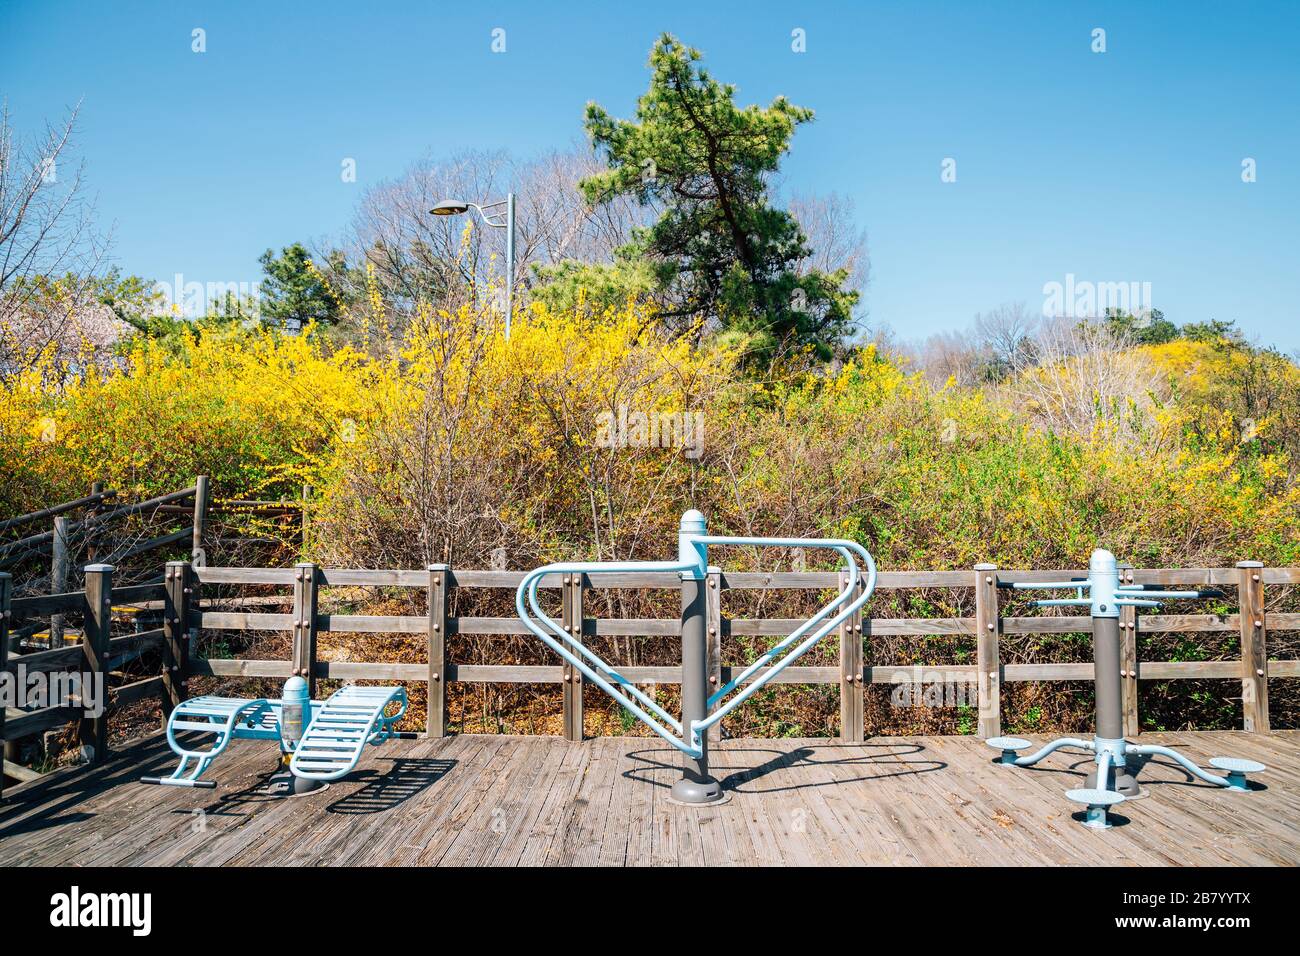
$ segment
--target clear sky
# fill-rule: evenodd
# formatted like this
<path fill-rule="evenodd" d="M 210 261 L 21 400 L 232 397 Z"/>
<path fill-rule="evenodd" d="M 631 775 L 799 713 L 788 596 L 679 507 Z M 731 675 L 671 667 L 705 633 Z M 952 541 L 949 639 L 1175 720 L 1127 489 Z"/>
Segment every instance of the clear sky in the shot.
<path fill-rule="evenodd" d="M 30 131 L 82 100 L 78 148 L 103 226 L 114 228 L 114 261 L 130 274 L 211 282 L 258 281 L 257 255 L 266 248 L 341 232 L 364 186 L 398 174 L 424 153 L 502 147 L 524 156 L 575 140 L 588 99 L 626 116 L 648 80 L 644 61 L 656 35 L 666 30 L 702 50 L 715 77 L 737 84 L 740 102 L 766 102 L 779 93 L 818 112 L 815 122 L 799 130 L 785 168 L 789 188 L 851 195 L 871 239 L 870 317 L 909 338 L 968 325 L 975 313 L 1014 300 L 1041 308 L 1047 282 L 1150 283 L 1151 304 L 1176 322 L 1234 319 L 1252 336 L 1290 351 L 1300 348 L 1300 2 L 757 2 L 356 2 L 80 2 L 0 0 L 0 86 L 19 129 Z M 357 182 L 340 179 L 343 158 L 356 159 Z M 193 29 L 206 30 L 206 53 L 191 52 Z M 956 182 L 941 181 L 944 160 L 955 159 Z M 505 53 L 491 51 L 495 28 L 505 29 Z M 804 30 L 806 53 L 791 50 L 795 29 Z M 1093 52 L 1095 28 L 1105 29 L 1105 53 Z M 1246 159 L 1255 160 L 1256 182 L 1242 182 Z"/>

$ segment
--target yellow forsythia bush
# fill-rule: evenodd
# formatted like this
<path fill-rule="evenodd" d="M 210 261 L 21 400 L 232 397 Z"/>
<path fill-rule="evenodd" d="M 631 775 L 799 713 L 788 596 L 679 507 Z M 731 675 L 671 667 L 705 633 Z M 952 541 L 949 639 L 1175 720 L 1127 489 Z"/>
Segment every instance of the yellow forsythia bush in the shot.
<path fill-rule="evenodd" d="M 520 312 L 508 340 L 490 306 L 465 304 L 453 313 L 419 309 L 398 334 L 390 331 L 380 303 L 374 311 L 375 348 L 331 347 L 313 330 L 294 336 L 233 325 L 206 325 L 181 338 L 137 339 L 115 360 L 71 371 L 42 360 L 4 382 L 0 419 L 0 509 L 10 515 L 80 495 L 96 479 L 135 497 L 177 489 L 208 473 L 219 497 L 293 497 L 306 482 L 321 496 L 318 557 L 335 561 L 409 566 L 434 559 L 484 564 L 502 547 L 510 563 L 557 555 L 619 557 L 655 554 L 683 508 L 702 507 L 717 526 L 785 534 L 854 533 L 900 567 L 958 567 L 981 560 L 1042 566 L 1079 561 L 1101 542 L 1137 561 L 1201 565 L 1249 556 L 1272 562 L 1300 562 L 1300 501 L 1287 449 L 1239 441 L 1239 422 L 1221 422 L 1219 391 L 1241 360 L 1195 342 L 1156 347 L 1152 357 L 1176 385 L 1152 413 L 1147 447 L 1094 436 L 1053 435 L 983 390 L 932 387 L 868 347 L 835 373 L 799 367 L 757 378 L 739 373 L 739 355 L 702 337 L 666 335 L 647 308 L 635 303 L 597 315 L 581 308 L 560 315 L 537 303 Z M 1266 437 L 1278 431 L 1274 415 L 1249 424 Z"/>
<path fill-rule="evenodd" d="M 0 446 L 7 476 L 2 496 L 15 512 L 82 494 L 91 481 L 101 480 L 128 496 L 145 496 L 188 486 L 199 473 L 209 474 L 220 493 L 230 496 L 296 494 L 301 482 L 313 480 L 327 458 L 341 420 L 365 413 L 376 371 L 366 359 L 346 348 L 328 355 L 312 337 L 237 328 L 210 329 L 179 343 L 138 338 L 116 362 L 88 366 L 84 372 L 61 381 L 58 371 L 40 363 L 7 384 L 0 421 Z M 10 468 L 23 479 L 10 483 Z"/>

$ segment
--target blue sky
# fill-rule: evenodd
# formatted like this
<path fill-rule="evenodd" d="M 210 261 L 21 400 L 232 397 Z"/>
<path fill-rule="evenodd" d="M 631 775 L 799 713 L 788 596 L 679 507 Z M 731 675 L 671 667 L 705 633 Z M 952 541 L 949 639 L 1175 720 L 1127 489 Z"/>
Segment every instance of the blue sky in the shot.
<path fill-rule="evenodd" d="M 1046 282 L 1150 282 L 1152 304 L 1176 322 L 1234 319 L 1252 336 L 1290 351 L 1300 348 L 1300 225 L 1300 3 L 924 3 L 593 3 L 219 2 L 0 2 L 0 86 L 19 129 L 30 131 L 82 100 L 78 149 L 118 266 L 156 280 L 257 281 L 262 249 L 341 232 L 364 186 L 398 174 L 423 154 L 501 146 L 524 156 L 575 140 L 588 99 L 626 116 L 646 83 L 645 57 L 656 35 L 667 29 L 703 51 L 713 75 L 738 85 L 740 102 L 767 102 L 778 93 L 817 111 L 816 121 L 798 131 L 784 169 L 790 189 L 848 194 L 871 238 L 869 318 L 911 338 L 968 325 L 975 313 L 1014 300 L 1041 308 Z M 341 182 L 342 157 L 357 159 L 357 183 Z M 206 30 L 207 53 L 190 52 L 193 28 Z M 492 29 L 506 30 L 506 53 L 491 52 Z M 1091 52 L 1093 28 L 1105 29 L 1106 53 Z M 806 32 L 806 53 L 792 52 L 791 30 Z M 941 163 L 956 160 L 956 182 L 941 182 Z M 1241 181 L 1245 158 L 1256 162 L 1257 182 Z"/>

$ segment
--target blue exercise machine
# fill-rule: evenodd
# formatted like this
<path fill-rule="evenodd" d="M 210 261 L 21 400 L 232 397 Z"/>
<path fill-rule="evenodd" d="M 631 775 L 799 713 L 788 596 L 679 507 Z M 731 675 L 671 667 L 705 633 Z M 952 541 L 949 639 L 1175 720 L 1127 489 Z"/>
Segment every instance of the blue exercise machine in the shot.
<path fill-rule="evenodd" d="M 707 731 L 778 676 L 784 670 L 852 616 L 870 599 L 877 583 L 877 569 L 870 553 L 855 541 L 836 539 L 716 536 L 707 534 L 704 514 L 693 509 L 683 513 L 678 534 L 678 560 L 663 561 L 559 562 L 540 567 L 526 575 L 516 592 L 516 607 L 523 624 L 560 656 L 684 756 L 683 777 L 673 786 L 672 799 L 691 806 L 714 803 L 724 798 L 719 782 L 709 774 Z M 708 563 L 708 546 L 777 547 L 828 550 L 842 557 L 847 574 L 845 585 L 830 602 L 721 687 L 709 694 L 706 630 L 707 604 L 704 582 L 711 569 Z M 680 719 L 673 716 L 540 608 L 537 589 L 547 575 L 599 575 L 637 572 L 675 572 L 682 581 L 682 711 Z"/>
<path fill-rule="evenodd" d="M 1233 791 L 1249 791 L 1246 774 L 1264 771 L 1266 766 L 1248 759 L 1217 757 L 1209 761 L 1211 766 L 1225 773 L 1225 777 L 1208 772 L 1170 747 L 1128 743 L 1123 734 L 1120 608 L 1159 608 L 1161 600 L 1218 597 L 1218 592 L 1153 590 L 1140 585 L 1121 585 L 1115 555 L 1101 548 L 1091 554 L 1088 577 L 1084 580 L 1038 583 L 1010 583 L 1002 586 L 1017 590 L 1076 589 L 1076 597 L 1034 601 L 1036 607 L 1089 607 L 1093 633 L 1096 725 L 1093 740 L 1065 737 L 1054 740 L 1031 755 L 1020 757 L 1016 753 L 1031 746 L 1030 741 L 1010 736 L 990 738 L 985 742 L 1001 754 L 999 762 L 1006 766 L 1029 767 L 1063 747 L 1079 748 L 1095 755 L 1096 769 L 1086 778 L 1084 787 L 1068 791 L 1065 797 L 1086 807 L 1082 822 L 1092 829 L 1110 829 L 1108 808 L 1143 795 L 1137 781 L 1128 768 L 1128 757 L 1163 756 L 1173 760 L 1196 779 Z"/>
<path fill-rule="evenodd" d="M 311 700 L 307 680 L 297 675 L 286 680 L 280 700 L 205 696 L 185 700 L 170 713 L 166 729 L 167 743 L 181 760 L 169 777 L 142 777 L 140 783 L 213 789 L 217 783 L 200 778 L 233 739 L 278 741 L 281 749 L 280 767 L 268 790 L 278 796 L 310 792 L 344 776 L 355 768 L 367 745 L 378 745 L 393 737 L 413 738 L 418 735 L 393 729 L 407 709 L 407 695 L 403 687 L 345 686 L 323 701 Z M 204 735 L 198 742 L 177 740 L 178 731 Z"/>

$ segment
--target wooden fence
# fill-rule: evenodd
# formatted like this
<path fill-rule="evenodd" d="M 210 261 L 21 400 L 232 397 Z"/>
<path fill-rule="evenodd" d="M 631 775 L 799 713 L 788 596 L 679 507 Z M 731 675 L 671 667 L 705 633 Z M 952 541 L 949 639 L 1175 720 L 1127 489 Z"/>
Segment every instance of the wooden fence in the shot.
<path fill-rule="evenodd" d="M 134 503 L 116 506 L 108 504 L 118 496 L 114 490 L 103 490 L 98 482 L 90 495 L 0 523 L 0 532 L 53 518 L 53 527 L 49 531 L 33 533 L 14 540 L 0 541 L 0 568 L 11 567 L 49 555 L 51 562 L 52 591 L 60 590 L 68 578 L 67 556 L 72 544 L 90 542 L 92 562 L 95 557 L 95 542 L 114 523 L 135 515 L 171 515 L 182 508 L 176 503 L 190 501 L 183 511 L 194 516 L 187 526 L 142 542 L 133 542 L 120 553 L 111 556 L 118 562 L 188 540 L 198 549 L 209 505 L 207 479 L 201 475 L 194 486 Z M 68 521 L 66 514 L 81 509 L 84 513 L 80 521 Z"/>
<path fill-rule="evenodd" d="M 65 593 L 73 579 L 73 557 L 82 557 L 82 564 L 101 561 L 115 564 L 120 574 L 125 563 L 138 570 L 141 557 L 163 549 L 187 551 L 195 565 L 207 563 L 209 552 L 240 545 L 287 545 L 295 550 L 306 547 L 307 508 L 312 486 L 303 486 L 301 500 L 224 500 L 211 497 L 208 477 L 199 475 L 190 487 L 132 503 L 117 503 L 118 492 L 103 489 L 103 482 L 95 482 L 90 495 L 27 514 L 0 521 L 0 571 L 22 568 L 29 582 L 34 576 L 49 594 Z M 22 652 L 24 642 L 33 642 L 43 649 L 64 646 L 62 614 L 56 613 L 44 620 L 37 619 L 9 631 L 9 651 Z M 221 537 L 221 521 L 233 517 L 289 521 L 291 537 Z M 136 515 L 163 526 L 180 525 L 144 540 L 138 531 L 135 539 L 123 534 L 117 522 Z M 52 520 L 52 530 L 32 533 L 31 526 Z M 147 583 L 162 582 L 161 573 Z M 48 561 L 49 575 L 45 576 L 43 563 Z M 71 512 L 82 512 L 74 521 Z"/>
<path fill-rule="evenodd" d="M 192 625 L 208 630 L 267 630 L 293 633 L 292 660 L 190 660 L 191 672 L 222 676 L 288 677 L 293 674 L 315 679 L 423 681 L 430 685 L 429 734 L 444 733 L 446 685 L 450 682 L 557 682 L 563 686 L 566 734 L 577 739 L 581 733 L 581 674 L 566 665 L 506 665 L 460 664 L 447 660 L 446 641 L 450 635 L 528 635 L 519 618 L 450 616 L 448 597 L 452 588 L 516 589 L 523 572 L 455 570 L 437 565 L 425 571 L 324 569 L 303 563 L 294 569 L 201 568 L 194 571 L 200 584 L 291 586 L 292 614 L 204 611 L 188 615 Z M 939 669 L 945 680 L 963 679 L 978 686 L 980 736 L 1000 734 L 1000 686 L 1009 681 L 1091 680 L 1092 663 L 1003 664 L 999 650 L 999 636 L 1084 632 L 1090 630 L 1089 617 L 1034 615 L 1010 618 L 999 614 L 999 586 L 1026 580 L 1070 580 L 1087 575 L 1085 571 L 1000 571 L 988 564 L 969 571 L 881 572 L 877 592 L 914 588 L 975 588 L 975 617 L 926 619 L 854 617 L 840 628 L 840 667 L 792 665 L 776 678 L 782 683 L 841 685 L 841 734 L 848 740 L 862 740 L 865 684 L 927 683 Z M 1121 620 L 1124 646 L 1125 712 L 1130 734 L 1137 732 L 1137 680 L 1240 678 L 1246 730 L 1268 731 L 1268 677 L 1300 677 L 1300 661 L 1268 661 L 1266 653 L 1266 630 L 1300 630 L 1300 613 L 1264 615 L 1264 586 L 1300 583 L 1300 569 L 1265 568 L 1257 562 L 1243 562 L 1233 568 L 1193 570 L 1123 570 L 1125 582 L 1163 586 L 1236 588 L 1241 609 L 1237 614 L 1139 614 L 1127 607 Z M 729 619 L 721 613 L 721 594 L 726 590 L 822 589 L 842 587 L 837 572 L 714 573 L 709 578 L 710 679 L 715 683 L 729 681 L 731 668 L 722 663 L 722 640 L 728 636 L 784 637 L 803 621 L 799 619 Z M 676 574 L 654 572 L 602 575 L 553 575 L 542 580 L 542 588 L 562 589 L 562 625 L 578 636 L 663 637 L 681 634 L 679 619 L 603 619 L 584 616 L 584 592 L 594 588 L 680 588 Z M 865 666 L 863 648 L 873 635 L 974 634 L 977 664 L 934 667 Z M 317 634 L 324 632 L 424 635 L 428 648 L 427 663 L 337 662 L 317 659 Z M 317 609 L 317 589 L 330 586 L 408 587 L 427 590 L 429 612 L 424 616 L 324 615 Z M 1138 631 L 1149 632 L 1238 632 L 1242 650 L 1241 660 L 1177 662 L 1138 661 Z M 620 667 L 619 672 L 633 682 L 680 683 L 680 667 Z"/>
<path fill-rule="evenodd" d="M 186 562 L 169 562 L 161 583 L 114 589 L 110 570 L 88 568 L 84 592 L 12 599 L 7 576 L 0 573 L 0 656 L 12 619 L 78 609 L 85 617 L 83 645 L 0 658 L 0 671 L 72 669 L 106 674 L 155 650 L 159 652 L 159 674 L 113 687 L 110 696 L 113 706 L 158 696 L 165 716 L 186 695 L 189 676 L 285 678 L 300 674 L 314 686 L 319 679 L 425 682 L 430 692 L 426 733 L 437 737 L 446 734 L 446 688 L 452 682 L 560 683 L 563 692 L 564 735 L 582 739 L 582 675 L 566 665 L 461 664 L 448 659 L 447 638 L 453 635 L 527 635 L 518 617 L 474 617 L 449 614 L 453 589 L 516 589 L 523 572 L 458 570 L 439 564 L 423 570 L 324 569 L 308 562 L 291 568 L 196 567 Z M 842 737 L 850 742 L 864 739 L 864 686 L 961 681 L 977 686 L 980 737 L 1001 733 L 1001 686 L 1007 682 L 1093 679 L 1092 663 L 1006 663 L 1000 652 L 1000 636 L 1087 632 L 1089 617 L 1000 614 L 1001 587 L 1016 581 L 1071 580 L 1086 576 L 1084 571 L 1006 571 L 983 563 L 968 571 L 881 572 L 876 593 L 919 588 L 974 588 L 975 616 L 947 618 L 854 617 L 839 628 L 839 666 L 790 666 L 775 679 L 782 683 L 839 685 Z M 1300 661 L 1267 659 L 1266 632 L 1300 630 L 1300 613 L 1265 613 L 1265 586 L 1300 585 L 1300 568 L 1269 568 L 1248 560 L 1228 569 L 1122 569 L 1124 583 L 1184 588 L 1210 587 L 1237 591 L 1238 612 L 1229 614 L 1140 614 L 1126 607 L 1122 619 L 1125 734 L 1138 733 L 1138 680 L 1239 679 L 1246 731 L 1269 731 L 1268 678 L 1300 677 Z M 722 641 L 729 636 L 779 637 L 790 633 L 803 619 L 726 617 L 720 595 L 729 590 L 822 590 L 842 587 L 841 572 L 711 573 L 708 578 L 709 669 L 713 686 L 730 679 L 732 667 L 722 662 Z M 669 637 L 680 634 L 679 618 L 605 619 L 584 614 L 584 594 L 600 588 L 679 589 L 676 574 L 649 572 L 589 576 L 555 574 L 543 579 L 542 588 L 561 590 L 562 625 L 576 636 Z M 864 665 L 864 645 L 874 636 L 974 635 L 976 664 L 917 667 Z M 423 636 L 428 650 L 425 663 L 345 662 L 319 659 L 316 636 L 330 632 Z M 427 593 L 427 614 L 407 616 L 324 613 L 318 605 L 321 587 L 417 588 Z M 1236 632 L 1240 639 L 1240 659 L 1178 662 L 1138 660 L 1139 633 Z M 198 630 L 290 632 L 293 647 L 288 660 L 205 659 L 190 654 Z M 79 707 L 65 705 L 0 719 L 0 737 L 20 737 L 76 719 L 80 738 L 92 759 L 104 757 L 108 714 L 93 719 Z M 268 586 L 287 589 L 290 614 L 208 609 L 198 602 L 203 585 Z M 163 612 L 162 627 L 113 639 L 107 610 L 114 604 L 157 601 Z M 635 683 L 679 684 L 680 666 L 619 667 L 620 673 Z"/>
<path fill-rule="evenodd" d="M 164 693 L 167 684 L 162 674 L 110 687 L 110 676 L 161 646 L 167 634 L 162 628 L 113 637 L 112 612 L 114 604 L 152 601 L 166 596 L 160 583 L 113 588 L 111 566 L 90 564 L 85 570 L 85 588 L 79 591 L 22 598 L 12 597 L 12 576 L 0 571 L 0 671 L 28 676 L 76 673 L 84 680 L 102 681 L 105 709 L 96 713 L 91 695 L 34 710 L 0 707 L 0 738 L 10 742 L 74 722 L 78 723 L 78 740 L 88 760 L 97 761 L 107 754 L 108 724 L 111 709 Z M 30 617 L 46 618 L 56 614 L 82 616 L 81 643 L 23 654 L 10 654 L 9 632 L 14 622 Z M 5 772 L 22 778 L 22 769 L 6 761 Z"/>

